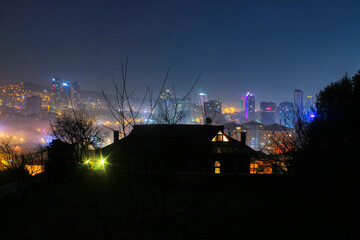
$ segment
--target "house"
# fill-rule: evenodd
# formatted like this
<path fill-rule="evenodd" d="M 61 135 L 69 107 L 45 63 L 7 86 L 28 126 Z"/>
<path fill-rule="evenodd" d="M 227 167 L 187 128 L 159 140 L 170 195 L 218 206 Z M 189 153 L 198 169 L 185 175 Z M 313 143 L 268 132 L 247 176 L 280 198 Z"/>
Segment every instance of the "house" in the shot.
<path fill-rule="evenodd" d="M 121 171 L 144 173 L 153 174 L 159 173 L 182 174 L 202 174 L 237 175 L 250 173 L 250 159 L 256 155 L 256 152 L 249 147 L 244 142 L 240 142 L 224 134 L 224 126 L 198 125 L 136 125 L 128 136 L 120 140 L 116 137 L 113 144 L 107 146 L 102 149 L 102 155 L 105 156 L 109 165 L 114 167 Z"/>

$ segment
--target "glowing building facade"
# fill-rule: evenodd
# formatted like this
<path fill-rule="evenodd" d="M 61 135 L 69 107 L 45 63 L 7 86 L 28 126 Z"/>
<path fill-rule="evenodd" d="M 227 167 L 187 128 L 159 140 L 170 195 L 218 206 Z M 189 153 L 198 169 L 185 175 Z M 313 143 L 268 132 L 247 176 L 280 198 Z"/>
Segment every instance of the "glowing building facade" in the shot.
<path fill-rule="evenodd" d="M 199 95 L 199 105 L 202 107 L 204 107 L 204 103 L 207 102 L 208 102 L 208 97 L 206 93 L 202 92 L 200 92 Z"/>
<path fill-rule="evenodd" d="M 246 96 L 245 97 L 245 116 L 246 120 L 254 120 L 255 118 L 255 98 L 253 94 L 249 92 L 248 92 Z"/>
<path fill-rule="evenodd" d="M 277 119 L 277 104 L 272 102 L 261 102 L 260 105 L 260 122 L 264 124 L 273 124 L 278 122 Z"/>
<path fill-rule="evenodd" d="M 297 113 L 301 113 L 303 110 L 303 91 L 298 89 L 295 89 L 294 94 L 294 111 Z"/>

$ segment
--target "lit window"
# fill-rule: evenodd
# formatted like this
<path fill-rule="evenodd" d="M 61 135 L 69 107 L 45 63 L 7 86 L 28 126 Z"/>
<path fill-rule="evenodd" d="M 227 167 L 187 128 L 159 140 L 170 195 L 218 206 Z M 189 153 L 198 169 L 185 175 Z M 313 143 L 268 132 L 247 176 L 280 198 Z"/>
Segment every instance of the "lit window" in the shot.
<path fill-rule="evenodd" d="M 228 138 L 220 131 L 219 131 L 217 135 L 212 139 L 212 142 L 229 142 Z"/>
<path fill-rule="evenodd" d="M 216 174 L 220 174 L 220 169 L 221 165 L 220 161 L 215 161 L 214 165 L 215 169 L 214 173 Z"/>

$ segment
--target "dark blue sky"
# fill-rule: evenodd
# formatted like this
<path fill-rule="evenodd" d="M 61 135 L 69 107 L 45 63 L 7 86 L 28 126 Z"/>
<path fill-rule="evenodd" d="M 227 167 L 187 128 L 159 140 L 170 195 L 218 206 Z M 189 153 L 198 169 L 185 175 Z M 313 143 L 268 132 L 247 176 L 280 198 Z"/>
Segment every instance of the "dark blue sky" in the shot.
<path fill-rule="evenodd" d="M 129 54 L 129 75 L 130 87 L 136 87 L 139 95 L 143 92 L 142 86 L 150 85 L 158 91 L 168 66 L 172 66 L 169 81 L 174 81 L 179 94 L 190 88 L 198 73 L 202 71 L 201 79 L 194 93 L 202 89 L 207 91 L 210 99 L 220 99 L 226 101 L 238 101 L 241 95 L 249 91 L 255 92 L 258 106 L 260 100 L 278 102 L 284 100 L 291 100 L 295 88 L 302 89 L 305 95 L 314 94 L 331 82 L 338 80 L 347 72 L 352 75 L 360 69 L 360 1 L 290 1 L 253 1 L 118 1 L 16 1 L 0 0 L 0 82 L 28 81 L 43 84 L 49 84 L 50 79 L 54 77 L 80 82 L 82 89 L 86 89 L 111 91 L 111 78 L 119 79 L 121 75 L 121 64 Z"/>

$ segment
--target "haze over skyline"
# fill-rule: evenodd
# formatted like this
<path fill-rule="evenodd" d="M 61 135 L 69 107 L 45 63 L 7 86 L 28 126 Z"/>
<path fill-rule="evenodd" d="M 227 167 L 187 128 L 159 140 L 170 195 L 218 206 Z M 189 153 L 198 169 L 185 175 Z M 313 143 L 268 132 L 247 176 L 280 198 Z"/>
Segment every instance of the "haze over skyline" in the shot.
<path fill-rule="evenodd" d="M 0 0 L 0 84 L 19 81 L 36 83 L 48 86 L 53 77 L 79 82 L 83 90 L 98 90 L 112 91 L 111 78 L 121 80 L 121 64 L 129 55 L 129 88 L 136 88 L 137 95 L 142 95 L 149 84 L 157 92 L 170 65 L 169 89 L 173 80 L 179 95 L 183 94 L 192 84 L 201 70 L 201 79 L 193 92 L 193 96 L 201 90 L 207 91 L 209 98 L 235 102 L 248 91 L 254 92 L 258 106 L 259 101 L 292 101 L 294 89 L 302 89 L 305 95 L 313 95 L 330 83 L 339 80 L 346 72 L 351 76 L 360 69 L 360 17 L 358 13 L 360 5 L 359 1 L 177 1 L 4 1 Z"/>

